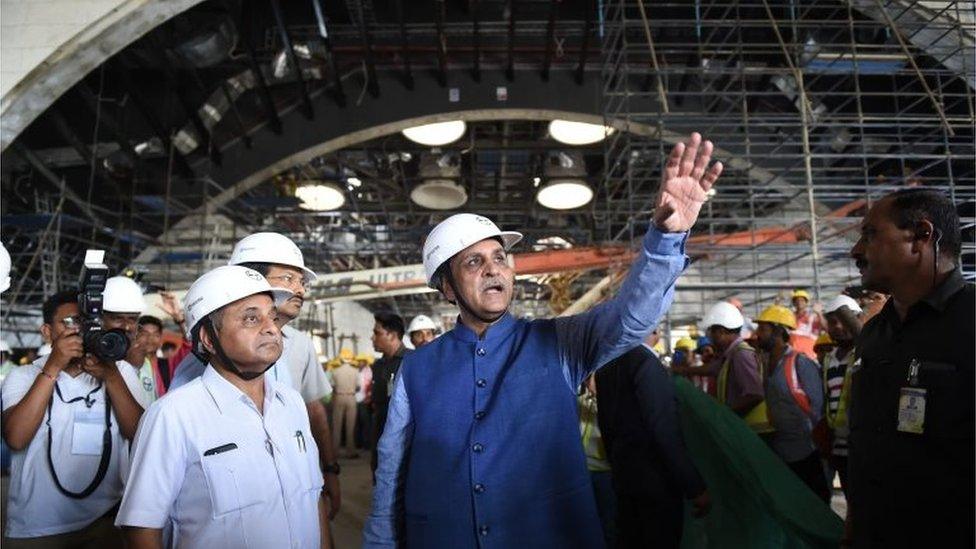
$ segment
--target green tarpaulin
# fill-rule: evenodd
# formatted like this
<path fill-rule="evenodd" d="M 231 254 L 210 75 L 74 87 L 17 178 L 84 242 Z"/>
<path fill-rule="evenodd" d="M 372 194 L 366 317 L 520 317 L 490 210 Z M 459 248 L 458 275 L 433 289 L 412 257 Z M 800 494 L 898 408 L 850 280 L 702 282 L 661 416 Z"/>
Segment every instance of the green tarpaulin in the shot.
<path fill-rule="evenodd" d="M 804 484 L 739 417 L 682 378 L 675 378 L 675 384 L 682 415 L 682 428 L 689 453 L 706 481 L 713 503 L 711 513 L 703 519 L 692 519 L 687 512 L 682 549 L 715 548 L 803 548 L 837 547 L 844 531 L 841 519 Z"/>

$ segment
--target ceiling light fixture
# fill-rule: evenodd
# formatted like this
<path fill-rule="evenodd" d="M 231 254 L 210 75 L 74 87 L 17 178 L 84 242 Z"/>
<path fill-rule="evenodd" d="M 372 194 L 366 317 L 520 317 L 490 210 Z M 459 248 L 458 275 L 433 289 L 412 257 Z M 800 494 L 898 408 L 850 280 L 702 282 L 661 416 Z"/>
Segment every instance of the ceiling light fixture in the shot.
<path fill-rule="evenodd" d="M 439 146 L 446 145 L 460 139 L 466 130 L 466 122 L 458 120 L 412 127 L 403 130 L 402 134 L 412 141 L 422 145 L 433 146 Z"/>
<path fill-rule="evenodd" d="M 455 209 L 466 203 L 468 199 L 467 193 L 463 186 L 450 179 L 427 179 L 411 191 L 410 197 L 412 201 L 422 207 L 437 210 L 446 210 Z"/>
<path fill-rule="evenodd" d="M 586 145 L 596 143 L 603 140 L 614 132 L 614 128 L 602 125 L 562 120 L 556 120 L 550 121 L 549 128 L 549 135 L 558 142 L 570 145 Z"/>
<path fill-rule="evenodd" d="M 578 208 L 590 202 L 594 194 L 592 189 L 583 179 L 555 179 L 549 181 L 539 189 L 536 197 L 538 202 L 545 207 L 556 210 L 565 210 Z"/>
<path fill-rule="evenodd" d="M 310 181 L 299 185 L 295 191 L 295 196 L 302 201 L 300 207 L 307 210 L 318 211 L 326 211 L 338 209 L 345 203 L 345 196 L 341 189 L 335 184 L 318 181 Z"/>

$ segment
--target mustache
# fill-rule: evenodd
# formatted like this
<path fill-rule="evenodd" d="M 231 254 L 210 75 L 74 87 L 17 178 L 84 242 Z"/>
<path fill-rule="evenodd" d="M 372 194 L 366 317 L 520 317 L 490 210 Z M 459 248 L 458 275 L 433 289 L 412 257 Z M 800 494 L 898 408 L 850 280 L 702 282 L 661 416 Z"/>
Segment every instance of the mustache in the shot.
<path fill-rule="evenodd" d="M 492 288 L 499 287 L 503 290 L 507 290 L 509 286 L 508 281 L 503 278 L 499 277 L 493 277 L 482 282 L 479 286 L 479 291 L 484 291 Z"/>

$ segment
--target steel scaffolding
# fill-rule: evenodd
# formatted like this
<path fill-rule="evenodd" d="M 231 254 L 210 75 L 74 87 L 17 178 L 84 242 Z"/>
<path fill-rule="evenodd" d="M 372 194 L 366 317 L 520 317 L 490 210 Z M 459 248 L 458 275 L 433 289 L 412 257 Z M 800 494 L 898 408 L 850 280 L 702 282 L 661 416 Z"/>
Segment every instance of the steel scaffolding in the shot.
<path fill-rule="evenodd" d="M 679 292 L 671 317 L 678 322 L 700 316 L 712 301 L 738 295 L 752 313 L 774 300 L 786 300 L 788 289 L 761 289 L 763 283 L 807 287 L 825 299 L 859 280 L 848 253 L 858 234 L 858 221 L 871 201 L 899 187 L 921 185 L 946 191 L 961 208 L 964 231 L 962 258 L 966 277 L 973 279 L 973 203 L 976 198 L 973 137 L 973 16 L 974 2 L 857 2 L 772 0 L 650 3 L 645 0 L 609 0 L 603 4 L 602 51 L 605 120 L 619 129 L 605 144 L 606 174 L 598 208 L 606 212 L 606 238 L 636 242 L 646 226 L 658 183 L 661 163 L 675 138 L 697 130 L 713 141 L 727 169 L 687 243 L 694 262 L 685 280 L 708 290 Z M 641 212 L 622 227 L 611 222 L 617 209 Z"/>

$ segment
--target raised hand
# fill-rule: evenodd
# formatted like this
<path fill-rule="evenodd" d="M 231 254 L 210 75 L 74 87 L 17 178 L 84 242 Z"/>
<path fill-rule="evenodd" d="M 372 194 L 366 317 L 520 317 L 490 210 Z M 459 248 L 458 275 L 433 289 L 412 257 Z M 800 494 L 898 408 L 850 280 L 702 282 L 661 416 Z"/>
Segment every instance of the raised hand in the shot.
<path fill-rule="evenodd" d="M 160 292 L 161 302 L 159 306 L 160 309 L 174 319 L 174 321 L 179 322 L 183 319 L 182 307 L 176 297 L 171 292 Z"/>
<path fill-rule="evenodd" d="M 686 142 L 677 144 L 672 150 L 664 169 L 655 208 L 653 222 L 658 229 L 665 232 L 684 232 L 690 230 L 697 220 L 702 204 L 707 200 L 707 193 L 721 174 L 723 167 L 722 162 L 716 162 L 709 168 L 713 146 L 710 141 L 702 141 L 701 135 L 694 131 Z"/>

